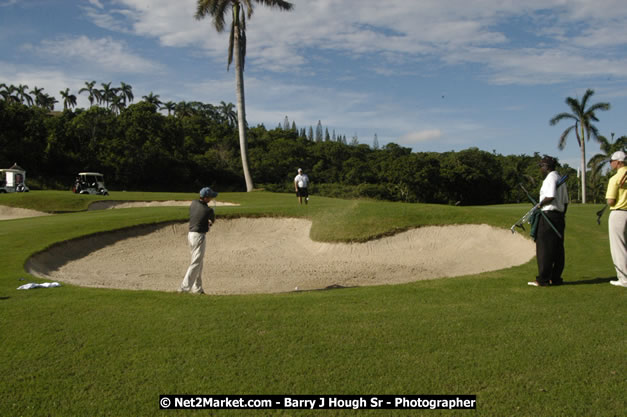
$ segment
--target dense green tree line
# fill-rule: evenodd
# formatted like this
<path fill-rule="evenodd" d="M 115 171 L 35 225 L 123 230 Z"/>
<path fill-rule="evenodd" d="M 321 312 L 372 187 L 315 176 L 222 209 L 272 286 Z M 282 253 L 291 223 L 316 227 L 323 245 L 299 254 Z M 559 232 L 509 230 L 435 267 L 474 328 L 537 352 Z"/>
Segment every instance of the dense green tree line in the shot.
<path fill-rule="evenodd" d="M 15 101 L 0 99 L 0 167 L 10 167 L 15 161 L 28 170 L 29 185 L 34 188 L 69 188 L 78 172 L 90 170 L 103 172 L 111 190 L 193 191 L 208 184 L 219 190 L 245 190 L 239 151 L 238 132 L 231 105 L 212 106 L 200 103 L 172 105 L 179 111 L 163 114 L 156 103 L 146 97 L 143 101 L 116 109 L 96 106 L 54 113 L 43 107 L 31 106 Z M 393 143 L 377 148 L 351 141 L 350 145 L 341 140 L 312 140 L 293 124 L 288 130 L 281 126 L 269 131 L 262 125 L 247 128 L 251 171 L 258 186 L 274 191 L 292 192 L 292 181 L 298 167 L 302 167 L 312 180 L 312 191 L 322 195 L 381 198 L 397 201 L 459 204 L 466 205 L 523 202 L 527 199 L 518 184 L 523 182 L 530 191 L 538 191 L 541 179 L 537 165 L 540 155 L 501 155 L 472 148 L 456 152 L 415 152 Z M 568 185 L 571 198 L 578 198 L 576 171 L 566 165 L 561 171 L 570 175 Z M 597 184 L 589 191 L 596 201 L 601 201 L 606 174 L 597 174 Z"/>

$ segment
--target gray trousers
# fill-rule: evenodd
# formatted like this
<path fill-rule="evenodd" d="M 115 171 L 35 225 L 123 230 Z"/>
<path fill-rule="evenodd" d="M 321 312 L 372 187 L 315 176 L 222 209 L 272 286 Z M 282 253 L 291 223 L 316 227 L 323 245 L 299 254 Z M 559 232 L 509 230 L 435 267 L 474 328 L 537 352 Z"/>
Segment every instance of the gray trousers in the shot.
<path fill-rule="evenodd" d="M 179 290 L 186 292 L 202 292 L 202 277 L 203 261 L 205 250 L 206 242 L 204 233 L 192 232 L 188 232 L 188 241 L 191 251 L 191 261 L 185 276 Z"/>
<path fill-rule="evenodd" d="M 627 230 L 627 211 L 617 210 L 611 210 L 609 217 L 609 235 L 611 254 L 618 280 L 625 285 L 627 285 Z"/>

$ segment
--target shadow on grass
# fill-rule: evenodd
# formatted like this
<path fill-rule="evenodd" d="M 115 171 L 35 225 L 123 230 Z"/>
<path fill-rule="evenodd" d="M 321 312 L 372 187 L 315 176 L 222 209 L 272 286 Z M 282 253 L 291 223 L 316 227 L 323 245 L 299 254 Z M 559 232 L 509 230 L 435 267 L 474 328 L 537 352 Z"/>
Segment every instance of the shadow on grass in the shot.
<path fill-rule="evenodd" d="M 563 281 L 565 282 L 561 285 L 586 285 L 601 284 L 608 283 L 611 281 L 616 279 L 615 275 L 614 277 L 602 278 L 599 277 L 592 279 L 577 281 Z"/>

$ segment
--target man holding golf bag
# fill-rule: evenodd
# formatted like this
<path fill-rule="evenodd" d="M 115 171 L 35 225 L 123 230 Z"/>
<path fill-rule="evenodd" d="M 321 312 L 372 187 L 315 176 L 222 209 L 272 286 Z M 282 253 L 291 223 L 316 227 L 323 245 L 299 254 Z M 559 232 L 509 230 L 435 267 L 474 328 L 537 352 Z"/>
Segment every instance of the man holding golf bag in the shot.
<path fill-rule="evenodd" d="M 537 280 L 527 283 L 532 286 L 540 286 L 559 285 L 563 283 L 562 274 L 565 264 L 564 238 L 565 222 L 565 216 L 569 201 L 566 186 L 559 186 L 560 176 L 555 169 L 557 164 L 556 159 L 546 155 L 539 164 L 544 179 L 541 188 L 539 202 L 536 207 L 541 211 L 537 225 L 536 248 L 536 254 L 538 266 Z"/>
<path fill-rule="evenodd" d="M 612 170 L 616 170 L 616 174 L 610 178 L 606 193 L 607 204 L 610 208 L 609 223 L 609 234 L 611 254 L 616 271 L 618 280 L 609 282 L 615 286 L 627 287 L 627 251 L 626 247 L 627 217 L 627 187 L 624 182 L 627 177 L 627 168 L 624 161 L 626 156 L 625 152 L 621 151 L 617 151 L 611 155 L 610 164 Z"/>

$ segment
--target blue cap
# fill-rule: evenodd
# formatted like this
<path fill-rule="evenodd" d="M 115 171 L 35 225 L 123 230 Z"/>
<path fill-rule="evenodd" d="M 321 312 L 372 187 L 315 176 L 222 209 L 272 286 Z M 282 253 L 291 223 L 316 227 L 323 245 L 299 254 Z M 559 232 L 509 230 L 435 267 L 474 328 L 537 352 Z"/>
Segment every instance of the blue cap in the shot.
<path fill-rule="evenodd" d="M 213 198 L 217 197 L 218 193 L 214 191 L 210 188 L 209 187 L 205 187 L 200 190 L 200 197 L 203 198 L 209 197 Z"/>

